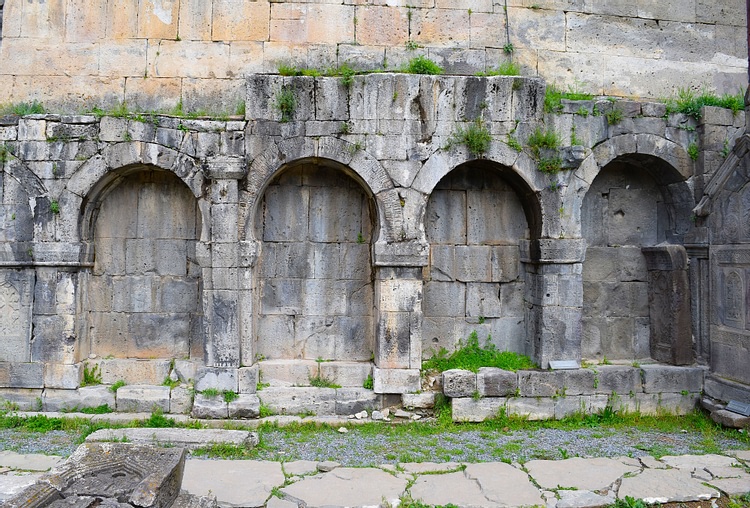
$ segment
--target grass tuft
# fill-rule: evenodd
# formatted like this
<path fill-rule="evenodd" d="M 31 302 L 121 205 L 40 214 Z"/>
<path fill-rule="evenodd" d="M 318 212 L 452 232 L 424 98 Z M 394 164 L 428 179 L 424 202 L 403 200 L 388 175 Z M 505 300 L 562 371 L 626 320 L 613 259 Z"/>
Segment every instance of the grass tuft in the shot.
<path fill-rule="evenodd" d="M 476 331 L 472 331 L 465 345 L 461 343 L 454 352 L 450 353 L 443 347 L 429 359 L 423 362 L 422 370 L 432 370 L 441 372 L 452 369 L 462 369 L 477 372 L 480 367 L 495 367 L 512 371 L 535 368 L 534 364 L 529 357 L 514 352 L 498 350 L 495 345 L 491 343 L 491 339 L 489 335 L 484 346 L 480 346 Z"/>
<path fill-rule="evenodd" d="M 458 144 L 462 144 L 466 146 L 472 156 L 477 157 L 481 157 L 489 148 L 492 138 L 491 134 L 489 130 L 480 119 L 477 119 L 466 128 L 460 128 L 452 134 L 448 142 L 448 148 Z"/>
<path fill-rule="evenodd" d="M 544 102 L 544 111 L 547 113 L 559 113 L 562 109 L 562 99 L 573 100 L 591 100 L 594 96 L 591 94 L 581 92 L 572 86 L 567 92 L 558 88 L 553 84 L 549 84 L 546 88 Z"/>
<path fill-rule="evenodd" d="M 444 72 L 443 68 L 430 59 L 422 55 L 420 55 L 410 60 L 407 65 L 403 68 L 403 72 L 412 74 L 435 75 L 439 75 Z"/>
<path fill-rule="evenodd" d="M 704 90 L 698 95 L 689 88 L 678 88 L 676 96 L 666 100 L 667 114 L 677 113 L 681 113 L 691 117 L 697 120 L 701 119 L 701 108 L 704 106 L 714 106 L 729 109 L 735 114 L 744 109 L 744 93 L 741 91 L 734 95 L 726 94 L 719 96 Z"/>

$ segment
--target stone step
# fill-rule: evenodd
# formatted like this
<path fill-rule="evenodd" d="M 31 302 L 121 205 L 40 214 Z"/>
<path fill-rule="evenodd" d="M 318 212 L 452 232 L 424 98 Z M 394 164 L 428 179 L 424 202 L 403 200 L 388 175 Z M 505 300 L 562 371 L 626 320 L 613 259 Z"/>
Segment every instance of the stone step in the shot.
<path fill-rule="evenodd" d="M 251 448 L 258 444 L 258 434 L 255 432 L 235 430 L 210 429 L 158 428 L 120 428 L 118 429 L 102 429 L 94 432 L 86 438 L 86 442 L 127 442 L 137 444 L 152 444 L 184 447 L 190 449 L 194 449 L 213 444 L 228 444 L 242 447 Z"/>
<path fill-rule="evenodd" d="M 343 387 L 362 387 L 368 376 L 372 376 L 372 363 L 366 362 L 324 361 L 308 360 L 265 360 L 258 363 L 260 370 L 260 379 L 262 383 L 267 383 L 274 387 L 311 386 L 311 381 L 317 379 L 335 385 Z"/>

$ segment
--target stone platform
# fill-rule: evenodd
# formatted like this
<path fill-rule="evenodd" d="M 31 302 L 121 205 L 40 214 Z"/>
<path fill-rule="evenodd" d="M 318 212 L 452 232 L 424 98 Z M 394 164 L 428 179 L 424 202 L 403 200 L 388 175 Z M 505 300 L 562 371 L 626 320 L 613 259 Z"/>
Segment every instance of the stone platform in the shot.
<path fill-rule="evenodd" d="M 649 504 L 706 500 L 750 493 L 750 449 L 719 454 L 629 458 L 574 458 L 562 460 L 533 460 L 523 464 L 489 463 L 408 463 L 362 468 L 342 467 L 332 462 L 295 461 L 286 463 L 244 460 L 186 460 L 182 482 L 183 493 L 172 506 L 189 506 L 176 503 L 200 500 L 200 506 L 292 508 L 296 507 L 395 506 L 409 500 L 419 501 L 430 506 L 452 504 L 459 507 L 524 506 L 534 505 L 549 508 L 584 508 L 610 505 L 627 496 L 643 500 Z M 29 484 L 42 473 L 32 472 L 51 467 L 59 458 L 3 452 L 0 456 L 0 506 L 10 506 L 2 501 Z"/>

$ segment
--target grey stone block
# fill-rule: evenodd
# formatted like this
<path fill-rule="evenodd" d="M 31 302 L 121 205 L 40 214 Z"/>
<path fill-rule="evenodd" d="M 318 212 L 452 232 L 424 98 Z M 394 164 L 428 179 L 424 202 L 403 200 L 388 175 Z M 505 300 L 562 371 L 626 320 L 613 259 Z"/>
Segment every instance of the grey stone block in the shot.
<path fill-rule="evenodd" d="M 374 389 L 375 393 L 392 394 L 401 394 L 420 391 L 420 371 L 417 369 L 383 369 L 376 367 L 373 370 Z"/>
<path fill-rule="evenodd" d="M 726 427 L 733 428 L 750 428 L 750 417 L 746 417 L 742 415 L 722 409 L 714 411 L 710 415 L 712 420 Z"/>
<path fill-rule="evenodd" d="M 499 416 L 501 412 L 505 410 L 508 399 L 500 397 L 488 397 L 479 399 L 469 398 L 455 398 L 451 400 L 452 412 L 452 420 L 455 422 L 481 422 Z"/>
<path fill-rule="evenodd" d="M 197 372 L 194 385 L 196 391 L 203 391 L 207 389 L 215 389 L 221 391 L 225 391 L 238 392 L 238 370 L 233 368 L 205 367 L 200 367 Z"/>
<path fill-rule="evenodd" d="M 224 419 L 228 417 L 228 405 L 221 396 L 209 397 L 199 393 L 196 393 L 191 413 L 194 418 L 205 419 Z"/>
<path fill-rule="evenodd" d="M 363 388 L 340 388 L 336 390 L 335 414 L 340 415 L 351 415 L 366 410 L 370 411 L 376 409 L 380 409 L 382 405 L 381 401 L 382 396 L 371 390 Z"/>
<path fill-rule="evenodd" d="M 191 412 L 193 401 L 193 392 L 188 387 L 182 386 L 178 386 L 170 390 L 170 413 L 177 414 L 188 414 Z"/>
<path fill-rule="evenodd" d="M 82 379 L 82 371 L 81 364 L 66 365 L 64 364 L 45 364 L 44 369 L 44 384 L 45 388 L 60 389 L 77 389 Z"/>
<path fill-rule="evenodd" d="M 250 418 L 257 418 L 260 414 L 260 401 L 257 395 L 253 394 L 240 394 L 237 399 L 228 403 L 228 414 L 229 418 L 239 418 L 243 419 Z"/>
<path fill-rule="evenodd" d="M 367 377 L 372 375 L 372 365 L 368 362 L 357 363 L 353 362 L 335 362 L 320 362 L 319 367 L 320 377 L 331 381 L 343 387 L 354 387 L 361 388 Z"/>
<path fill-rule="evenodd" d="M 452 369 L 443 372 L 443 392 L 446 397 L 472 397 L 477 390 L 477 374 L 470 371 L 458 369 Z"/>
<path fill-rule="evenodd" d="M 159 409 L 166 413 L 170 411 L 170 388 L 166 386 L 128 385 L 121 387 L 117 390 L 116 399 L 117 410 L 124 412 L 152 412 Z"/>
<path fill-rule="evenodd" d="M 481 367 L 477 374 L 477 389 L 480 395 L 484 397 L 493 397 L 514 395 L 518 389 L 518 374 L 513 372 L 491 367 Z"/>
<path fill-rule="evenodd" d="M 461 317 L 465 316 L 465 298 L 466 290 L 465 285 L 461 283 L 443 282 L 427 282 L 424 287 L 424 295 L 423 306 L 425 316 L 446 317 Z"/>
<path fill-rule="evenodd" d="M 425 392 L 421 393 L 405 393 L 401 395 L 403 407 L 417 409 L 428 409 L 434 407 L 436 392 Z"/>
<path fill-rule="evenodd" d="M 661 365 L 643 365 L 641 368 L 643 375 L 643 385 L 645 393 L 681 393 L 682 391 L 695 392 L 701 392 L 703 389 L 703 382 L 705 369 L 700 367 L 684 367 Z"/>
<path fill-rule="evenodd" d="M 555 407 L 556 401 L 550 397 L 536 398 L 517 397 L 508 399 L 507 406 L 507 414 L 518 416 L 531 420 L 540 420 L 551 419 L 555 417 Z"/>
<path fill-rule="evenodd" d="M 93 365 L 98 365 L 102 379 L 102 383 L 107 384 L 113 384 L 120 380 L 125 381 L 129 385 L 145 384 L 150 385 L 160 385 L 169 374 L 170 366 L 170 360 L 143 360 L 121 359 L 107 359 L 103 360 L 86 361 L 93 369 Z"/>
<path fill-rule="evenodd" d="M 558 379 L 561 384 L 561 388 L 566 396 L 573 395 L 590 395 L 596 393 L 595 382 L 595 373 L 588 369 L 578 369 L 576 370 L 562 370 L 558 372 Z"/>
<path fill-rule="evenodd" d="M 44 388 L 43 379 L 44 364 L 37 363 L 4 362 L 0 364 L 0 387 L 15 388 Z"/>
<path fill-rule="evenodd" d="M 53 412 L 67 410 L 99 407 L 106 404 L 112 409 L 116 409 L 115 395 L 109 389 L 109 387 L 102 385 L 82 387 L 76 390 L 67 390 L 45 389 L 43 397 L 43 406 L 45 411 Z"/>
<path fill-rule="evenodd" d="M 594 370 L 597 382 L 596 393 L 605 394 L 617 393 L 623 395 L 623 394 L 638 393 L 642 391 L 641 374 L 640 369 L 628 366 L 610 365 L 597 366 Z"/>
<path fill-rule="evenodd" d="M 521 397 L 551 397 L 561 394 L 563 386 L 561 372 L 563 371 L 518 371 L 518 378 L 519 388 Z"/>
<path fill-rule="evenodd" d="M 260 370 L 257 364 L 250 367 L 242 367 L 238 369 L 238 389 L 240 394 L 256 394 L 259 378 Z"/>
<path fill-rule="evenodd" d="M 272 411 L 278 414 L 300 414 L 311 412 L 320 416 L 336 414 L 336 390 L 331 388 L 281 387 L 268 387 L 257 394 L 263 404 L 267 405 Z"/>

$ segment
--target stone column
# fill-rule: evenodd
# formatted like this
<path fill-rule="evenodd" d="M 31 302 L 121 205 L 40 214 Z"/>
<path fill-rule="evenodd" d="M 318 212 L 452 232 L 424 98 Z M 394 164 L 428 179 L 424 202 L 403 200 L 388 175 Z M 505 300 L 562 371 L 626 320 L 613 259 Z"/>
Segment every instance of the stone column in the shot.
<path fill-rule="evenodd" d="M 208 161 L 203 168 L 206 176 L 210 181 L 210 220 L 203 219 L 210 224 L 210 238 L 208 242 L 204 237 L 198 246 L 203 273 L 203 300 L 205 343 L 205 358 L 207 367 L 221 367 L 236 368 L 240 366 L 240 342 L 239 273 L 238 210 L 238 180 L 244 177 L 246 170 L 246 161 L 241 157 L 217 157 Z"/>
<path fill-rule="evenodd" d="M 420 380 L 422 333 L 422 268 L 426 265 L 428 248 L 425 244 L 415 242 L 404 244 L 387 244 L 378 242 L 375 246 L 375 296 L 377 319 L 374 358 L 374 389 L 376 393 L 404 393 L 415 392 L 420 389 Z"/>
<path fill-rule="evenodd" d="M 545 370 L 551 360 L 580 360 L 582 329 L 581 325 L 583 298 L 582 267 L 586 243 L 581 239 L 541 239 L 528 242 L 523 246 L 522 261 L 527 264 L 527 339 L 530 343 L 528 349 L 535 361 Z"/>
<path fill-rule="evenodd" d="M 692 364 L 693 360 L 690 307 L 691 303 L 687 252 L 683 246 L 662 244 L 657 246 L 641 248 L 646 260 L 648 270 L 651 353 L 652 358 L 658 361 L 678 365 Z"/>

